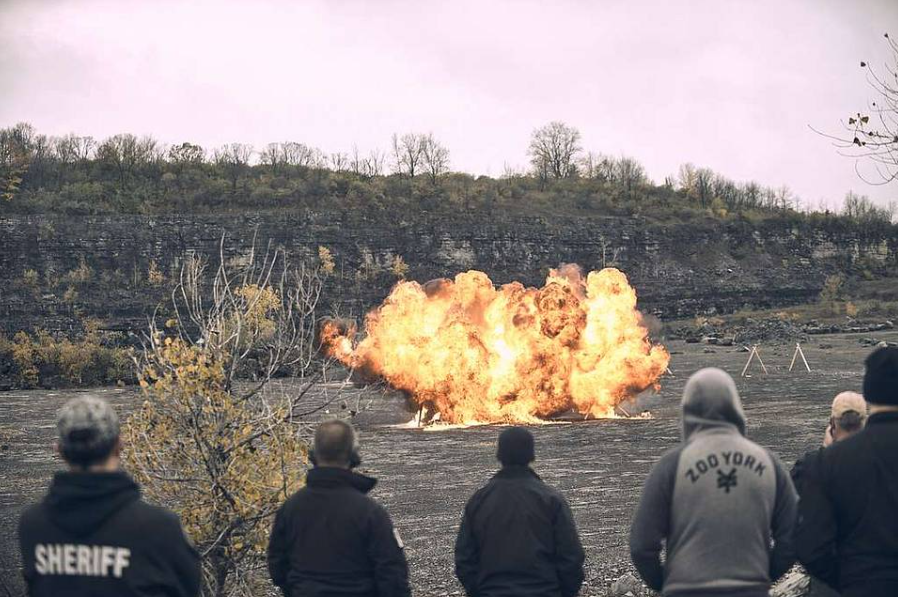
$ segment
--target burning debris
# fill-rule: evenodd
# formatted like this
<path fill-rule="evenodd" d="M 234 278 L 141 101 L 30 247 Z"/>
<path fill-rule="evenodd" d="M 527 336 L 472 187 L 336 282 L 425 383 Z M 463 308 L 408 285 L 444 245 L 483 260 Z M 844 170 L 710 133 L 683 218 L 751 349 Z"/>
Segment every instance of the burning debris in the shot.
<path fill-rule="evenodd" d="M 418 418 L 438 419 L 444 423 L 531 423 L 572 410 L 588 417 L 613 417 L 618 404 L 657 384 L 670 359 L 663 346 L 651 344 L 636 307 L 636 294 L 623 273 L 612 267 L 583 276 L 575 265 L 551 271 L 543 288 L 527 288 L 516 282 L 496 288 L 486 274 L 475 270 L 456 275 L 455 280 L 438 280 L 422 285 L 416 282 L 399 282 L 381 306 L 366 316 L 365 338 L 356 343 L 356 328 L 343 322 L 326 322 L 320 332 L 326 352 L 363 375 L 381 377 L 394 387 L 406 391 L 419 410 Z"/>

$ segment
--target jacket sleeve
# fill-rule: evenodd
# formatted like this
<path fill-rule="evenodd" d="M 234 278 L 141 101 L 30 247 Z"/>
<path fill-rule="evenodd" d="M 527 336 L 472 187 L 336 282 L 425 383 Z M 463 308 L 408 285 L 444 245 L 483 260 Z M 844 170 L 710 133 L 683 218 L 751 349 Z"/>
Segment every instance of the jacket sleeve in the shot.
<path fill-rule="evenodd" d="M 368 549 L 369 557 L 373 565 L 377 594 L 381 597 L 410 597 L 410 590 L 408 579 L 408 568 L 399 534 L 395 530 L 389 516 L 382 507 L 376 505 L 370 520 Z"/>
<path fill-rule="evenodd" d="M 289 556 L 287 542 L 287 526 L 283 504 L 276 514 L 270 535 L 267 556 L 269 574 L 274 585 L 280 588 L 284 595 L 289 595 L 289 590 L 287 584 L 289 565 Z"/>
<path fill-rule="evenodd" d="M 806 460 L 810 457 L 806 454 L 805 456 L 797 460 L 790 471 L 790 477 L 796 490 L 800 496 L 802 489 L 802 485 L 806 464 Z"/>
<path fill-rule="evenodd" d="M 665 454 L 652 469 L 645 483 L 638 507 L 632 523 L 630 535 L 630 548 L 631 558 L 639 574 L 649 587 L 655 591 L 661 591 L 664 579 L 664 571 L 660 556 L 663 543 L 669 533 L 671 504 L 679 459 L 680 447 Z"/>
<path fill-rule="evenodd" d="M 469 506 L 465 508 L 455 544 L 455 564 L 456 576 L 463 586 L 467 595 L 471 597 L 477 597 L 478 591 L 479 559 L 479 551 L 477 542 L 472 529 L 472 523 L 469 513 Z"/>
<path fill-rule="evenodd" d="M 772 520 L 771 530 L 774 543 L 770 555 L 770 566 L 769 573 L 771 581 L 775 582 L 789 570 L 796 560 L 795 552 L 793 544 L 793 536 L 797 517 L 798 497 L 792 480 L 778 457 L 771 453 L 776 474 L 776 495 Z"/>
<path fill-rule="evenodd" d="M 585 556 L 577 531 L 571 510 L 565 499 L 559 496 L 559 504 L 555 522 L 554 531 L 556 566 L 561 589 L 561 597 L 574 597 L 579 593 L 584 577 L 583 567 Z"/>
<path fill-rule="evenodd" d="M 31 534 L 26 521 L 30 514 L 31 508 L 20 517 L 18 527 L 18 535 L 20 555 L 22 564 L 22 574 L 26 587 L 26 595 L 32 595 L 31 586 L 34 576 L 34 558 L 32 545 L 30 539 Z"/>
<path fill-rule="evenodd" d="M 795 542 L 798 559 L 809 573 L 832 587 L 837 588 L 839 576 L 839 560 L 836 549 L 837 523 L 833 504 L 827 490 L 822 454 L 806 466 L 802 496 L 799 504 L 797 529 L 795 535 Z"/>
<path fill-rule="evenodd" d="M 164 555 L 169 578 L 165 582 L 169 589 L 166 594 L 172 597 L 197 597 L 200 593 L 202 581 L 202 574 L 200 556 L 185 534 L 179 519 L 174 513 L 168 512 L 165 522 L 160 521 L 161 528 L 155 529 L 151 533 L 163 543 L 156 548 L 158 553 Z"/>

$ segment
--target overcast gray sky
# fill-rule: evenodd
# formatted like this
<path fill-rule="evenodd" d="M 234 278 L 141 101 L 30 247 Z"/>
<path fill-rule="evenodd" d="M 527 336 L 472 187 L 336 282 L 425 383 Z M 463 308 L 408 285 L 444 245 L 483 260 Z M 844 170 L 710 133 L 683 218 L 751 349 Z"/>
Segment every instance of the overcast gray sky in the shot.
<path fill-rule="evenodd" d="M 807 127 L 839 131 L 839 120 L 862 108 L 871 95 L 858 61 L 882 64 L 887 55 L 883 32 L 898 34 L 898 0 L 649 0 L 458 1 L 390 0 L 252 1 L 0 0 L 0 127 L 27 120 L 47 135 L 73 132 L 101 137 L 120 132 L 151 134 L 165 143 L 191 141 L 210 147 L 235 140 L 260 146 L 271 141 L 300 141 L 331 151 L 386 149 L 392 132 L 432 132 L 450 148 L 453 169 L 499 176 L 505 163 L 523 168 L 530 131 L 553 119 L 579 127 L 586 150 L 637 157 L 657 182 L 687 161 L 711 168 L 737 180 L 753 179 L 770 186 L 788 185 L 808 203 L 837 206 L 849 188 L 881 201 L 898 198 L 898 185 L 870 187 L 856 177 L 854 161 L 838 156 L 830 143 Z"/>

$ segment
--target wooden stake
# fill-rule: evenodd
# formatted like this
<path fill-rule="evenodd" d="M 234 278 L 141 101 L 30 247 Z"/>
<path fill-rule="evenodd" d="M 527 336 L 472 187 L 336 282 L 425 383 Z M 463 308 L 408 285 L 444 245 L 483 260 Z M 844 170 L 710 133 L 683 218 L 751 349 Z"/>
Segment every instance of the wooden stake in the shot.
<path fill-rule="evenodd" d="M 741 377 L 745 377 L 745 375 L 751 363 L 756 355 L 764 373 L 767 374 L 768 372 L 760 356 L 760 354 L 757 348 L 757 345 L 753 345 L 750 354 L 749 358 L 741 374 Z"/>
<path fill-rule="evenodd" d="M 765 374 L 769 374 L 761 358 L 759 351 L 757 350 L 757 346 L 755 346 L 755 351 L 760 364 Z"/>
<path fill-rule="evenodd" d="M 803 362 L 808 372 L 811 372 L 811 370 L 800 345 L 800 343 L 796 343 L 796 349 L 793 355 L 792 360 L 790 364 L 789 371 L 791 372 L 798 357 L 801 356 Z"/>
<path fill-rule="evenodd" d="M 750 355 L 748 360 L 741 374 L 741 377 L 744 377 L 749 367 L 749 366 L 753 359 L 755 354 L 755 347 L 753 346 L 750 352 Z"/>
<path fill-rule="evenodd" d="M 811 370 L 803 352 L 803 350 L 800 346 L 800 342 L 797 346 L 798 352 L 800 355 L 806 367 L 808 372 L 811 372 Z"/>

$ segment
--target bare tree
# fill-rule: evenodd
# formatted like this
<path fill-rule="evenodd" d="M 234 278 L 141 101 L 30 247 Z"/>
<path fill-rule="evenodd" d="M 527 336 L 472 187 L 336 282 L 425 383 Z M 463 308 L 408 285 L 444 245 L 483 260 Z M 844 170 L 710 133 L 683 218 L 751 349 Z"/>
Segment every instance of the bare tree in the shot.
<path fill-rule="evenodd" d="M 618 259 L 621 251 L 621 247 L 611 247 L 604 234 L 599 234 L 599 243 L 601 247 L 602 255 L 602 268 L 613 267 L 617 267 L 618 263 Z"/>
<path fill-rule="evenodd" d="M 884 36 L 888 45 L 889 57 L 882 71 L 878 71 L 866 61 L 861 61 L 860 65 L 865 71 L 867 81 L 876 96 L 865 110 L 858 112 L 842 123 L 844 134 L 833 134 L 819 133 L 833 140 L 840 153 L 856 159 L 856 171 L 863 180 L 871 184 L 885 184 L 898 180 L 898 45 L 886 32 Z M 860 164 L 863 160 L 872 164 L 874 176 L 866 175 L 861 172 Z"/>
<path fill-rule="evenodd" d="M 446 173 L 449 167 L 449 151 L 434 138 L 432 134 L 428 134 L 420 138 L 420 148 L 423 165 L 433 185 L 437 184 L 439 177 Z"/>
<path fill-rule="evenodd" d="M 188 257 L 171 296 L 175 317 L 162 328 L 152 321 L 144 353 L 136 361 L 144 399 L 122 431 L 127 440 L 126 464 L 152 499 L 175 509 L 203 559 L 205 597 L 251 594 L 252 577 L 264 567 L 264 556 L 272 517 L 282 502 L 300 485 L 306 456 L 306 416 L 328 407 L 337 394 L 330 393 L 308 405 L 312 385 L 326 376 L 326 364 L 316 365 L 316 315 L 323 281 L 318 266 L 309 263 L 289 264 L 283 251 L 270 249 L 262 256 L 253 251 L 236 265 L 226 259 L 222 243 L 219 266 L 208 276 L 206 259 Z M 300 376 L 284 391 L 271 381 L 276 372 Z"/>
<path fill-rule="evenodd" d="M 301 143 L 291 142 L 283 144 L 281 148 L 283 156 L 283 162 L 288 165 L 310 168 L 318 166 L 321 160 L 319 150 Z"/>
<path fill-rule="evenodd" d="M 371 151 L 365 161 L 364 166 L 366 174 L 371 177 L 383 175 L 384 170 L 384 165 L 386 161 L 386 155 L 383 151 L 375 149 Z"/>
<path fill-rule="evenodd" d="M 704 168 L 697 168 L 693 165 L 688 163 L 680 166 L 678 177 L 679 190 L 683 192 L 692 199 L 697 201 L 703 207 L 709 206 L 713 198 L 713 186 L 715 175 L 710 169 Z"/>
<path fill-rule="evenodd" d="M 761 203 L 761 188 L 759 184 L 753 181 L 751 181 L 742 185 L 743 206 L 744 205 L 750 208 L 757 208 Z"/>
<path fill-rule="evenodd" d="M 584 177 L 605 182 L 613 181 L 615 174 L 615 158 L 599 153 L 588 152 L 580 161 L 581 173 Z"/>
<path fill-rule="evenodd" d="M 870 225 L 891 223 L 895 215 L 896 205 L 894 201 L 885 206 L 878 206 L 865 195 L 859 195 L 853 192 L 848 192 L 845 197 L 842 211 L 843 215 L 863 225 L 869 226 Z"/>
<path fill-rule="evenodd" d="M 83 164 L 92 159 L 97 145 L 95 139 L 90 136 L 74 136 L 72 146 L 77 160 Z"/>
<path fill-rule="evenodd" d="M 349 157 L 349 165 L 348 167 L 349 171 L 356 175 L 361 176 L 366 176 L 364 160 L 359 152 L 357 145 L 353 144 L 352 152 Z"/>
<path fill-rule="evenodd" d="M 341 152 L 330 154 L 329 158 L 330 166 L 333 171 L 340 172 L 348 170 L 350 167 L 350 159 L 348 155 Z"/>
<path fill-rule="evenodd" d="M 215 150 L 213 154 L 213 161 L 223 172 L 230 181 L 232 186 L 232 192 L 236 192 L 237 188 L 237 184 L 241 177 L 248 169 L 253 152 L 252 145 L 237 143 L 232 143 L 223 146 Z"/>
<path fill-rule="evenodd" d="M 419 172 L 422 160 L 422 144 L 423 136 L 413 133 L 408 133 L 401 136 L 394 134 L 392 138 L 392 148 L 394 160 L 394 166 L 395 172 L 401 176 L 406 176 L 413 179 Z"/>
<path fill-rule="evenodd" d="M 277 176 L 282 168 L 286 163 L 286 157 L 284 149 L 285 144 L 277 143 L 268 143 L 259 153 L 259 163 L 268 167 L 273 176 Z"/>
<path fill-rule="evenodd" d="M 183 185 L 185 180 L 189 177 L 191 172 L 200 169 L 205 162 L 206 158 L 205 149 L 198 145 L 185 142 L 169 148 L 167 156 L 168 165 L 175 177 L 176 183 L 180 189 Z"/>
<path fill-rule="evenodd" d="M 630 197 L 634 188 L 647 182 L 647 177 L 643 166 L 636 160 L 632 158 L 621 156 L 614 164 L 615 179 L 625 190 L 628 197 Z"/>
<path fill-rule="evenodd" d="M 27 176 L 30 186 L 38 189 L 44 186 L 48 173 L 52 167 L 55 160 L 53 151 L 54 145 L 52 139 L 43 134 L 35 134 L 31 139 L 29 155 L 30 162 Z"/>
<path fill-rule="evenodd" d="M 120 189 L 125 190 L 137 171 L 144 167 L 155 151 L 157 144 L 155 140 L 149 137 L 138 138 L 131 134 L 119 134 L 106 139 L 97 147 L 97 158 L 108 168 L 115 172 L 119 180 Z"/>
<path fill-rule="evenodd" d="M 554 121 L 536 130 L 532 133 L 530 145 L 528 150 L 535 173 L 542 181 L 551 178 L 558 179 L 572 177 L 577 173 L 576 162 L 577 156 L 582 150 L 579 144 L 580 134 L 576 129 L 558 121 Z"/>

